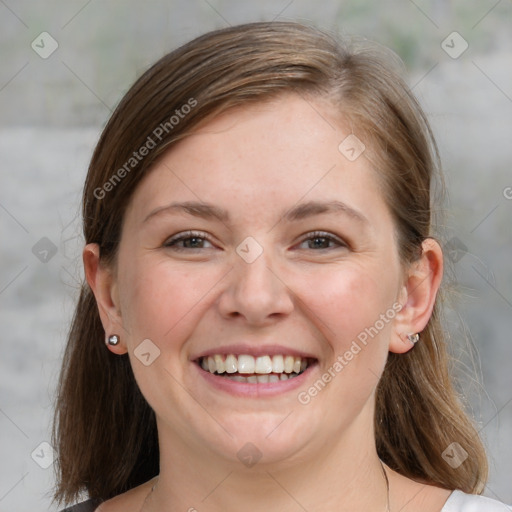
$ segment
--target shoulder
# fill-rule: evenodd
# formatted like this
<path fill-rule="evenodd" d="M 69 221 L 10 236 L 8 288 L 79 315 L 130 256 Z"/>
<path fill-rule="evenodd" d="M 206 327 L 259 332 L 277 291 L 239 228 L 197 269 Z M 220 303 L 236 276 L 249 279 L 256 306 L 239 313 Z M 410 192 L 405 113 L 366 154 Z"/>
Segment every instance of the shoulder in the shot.
<path fill-rule="evenodd" d="M 512 507 L 506 505 L 500 502 L 483 496 L 467 494 L 458 490 L 452 492 L 441 511 L 442 512 L 512 512 Z"/>
<path fill-rule="evenodd" d="M 105 501 L 89 500 L 80 504 L 65 509 L 59 512 L 139 512 L 143 505 L 144 501 L 155 482 L 156 478 Z"/>

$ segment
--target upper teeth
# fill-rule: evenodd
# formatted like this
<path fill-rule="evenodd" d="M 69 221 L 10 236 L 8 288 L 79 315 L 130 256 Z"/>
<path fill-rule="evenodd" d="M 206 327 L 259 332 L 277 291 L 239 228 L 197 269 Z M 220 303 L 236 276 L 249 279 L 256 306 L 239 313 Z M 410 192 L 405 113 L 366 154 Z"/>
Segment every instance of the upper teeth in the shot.
<path fill-rule="evenodd" d="M 247 374 L 294 373 L 299 373 L 305 370 L 308 364 L 307 360 L 300 357 L 277 355 L 271 356 L 267 355 L 256 357 L 249 355 L 241 355 L 237 356 L 232 354 L 225 356 L 216 353 L 215 355 L 201 358 L 200 362 L 203 369 L 212 373 L 234 373 Z"/>

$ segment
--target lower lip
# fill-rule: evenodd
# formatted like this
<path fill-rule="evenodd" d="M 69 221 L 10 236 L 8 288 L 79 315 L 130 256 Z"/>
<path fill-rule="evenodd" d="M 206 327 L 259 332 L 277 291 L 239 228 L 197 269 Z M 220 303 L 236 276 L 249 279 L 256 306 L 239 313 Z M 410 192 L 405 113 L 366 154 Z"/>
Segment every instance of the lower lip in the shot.
<path fill-rule="evenodd" d="M 246 383 L 234 381 L 225 377 L 221 377 L 204 370 L 195 362 L 193 364 L 196 368 L 200 376 L 205 379 L 207 383 L 220 390 L 236 396 L 251 397 L 257 398 L 262 397 L 269 397 L 278 395 L 292 391 L 304 385 L 306 380 L 308 379 L 317 366 L 317 362 L 312 364 L 303 372 L 297 376 L 283 381 L 263 383 Z"/>

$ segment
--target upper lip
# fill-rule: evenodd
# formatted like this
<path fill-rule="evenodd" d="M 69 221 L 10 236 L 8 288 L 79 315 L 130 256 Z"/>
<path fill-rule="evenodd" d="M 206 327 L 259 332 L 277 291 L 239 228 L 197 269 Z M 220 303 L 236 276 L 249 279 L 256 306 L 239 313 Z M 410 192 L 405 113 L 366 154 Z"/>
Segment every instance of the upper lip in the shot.
<path fill-rule="evenodd" d="M 216 354 L 227 355 L 231 354 L 236 355 L 251 355 L 254 357 L 269 355 L 290 355 L 303 358 L 318 359 L 310 353 L 281 345 L 276 344 L 268 345 L 263 345 L 245 344 L 241 344 L 237 344 L 225 345 L 213 348 L 197 354 L 190 359 L 195 360 L 205 357 L 212 356 Z"/>

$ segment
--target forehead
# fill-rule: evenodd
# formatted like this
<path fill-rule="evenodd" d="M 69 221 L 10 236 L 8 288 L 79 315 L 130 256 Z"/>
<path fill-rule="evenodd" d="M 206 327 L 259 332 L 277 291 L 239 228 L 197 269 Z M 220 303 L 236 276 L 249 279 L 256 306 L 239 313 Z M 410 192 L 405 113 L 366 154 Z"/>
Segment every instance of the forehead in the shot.
<path fill-rule="evenodd" d="M 148 174 L 136 190 L 133 205 L 139 218 L 154 208 L 177 199 L 222 204 L 226 209 L 241 207 L 247 216 L 252 212 L 261 214 L 277 206 L 291 206 L 301 200 L 342 200 L 360 205 L 368 201 L 368 195 L 373 195 L 373 205 L 381 195 L 375 174 L 363 153 L 356 159 L 347 159 L 346 142 L 351 132 L 331 104 L 324 100 L 306 99 L 297 95 L 288 95 L 270 101 L 230 110 L 205 123 L 168 151 Z"/>

